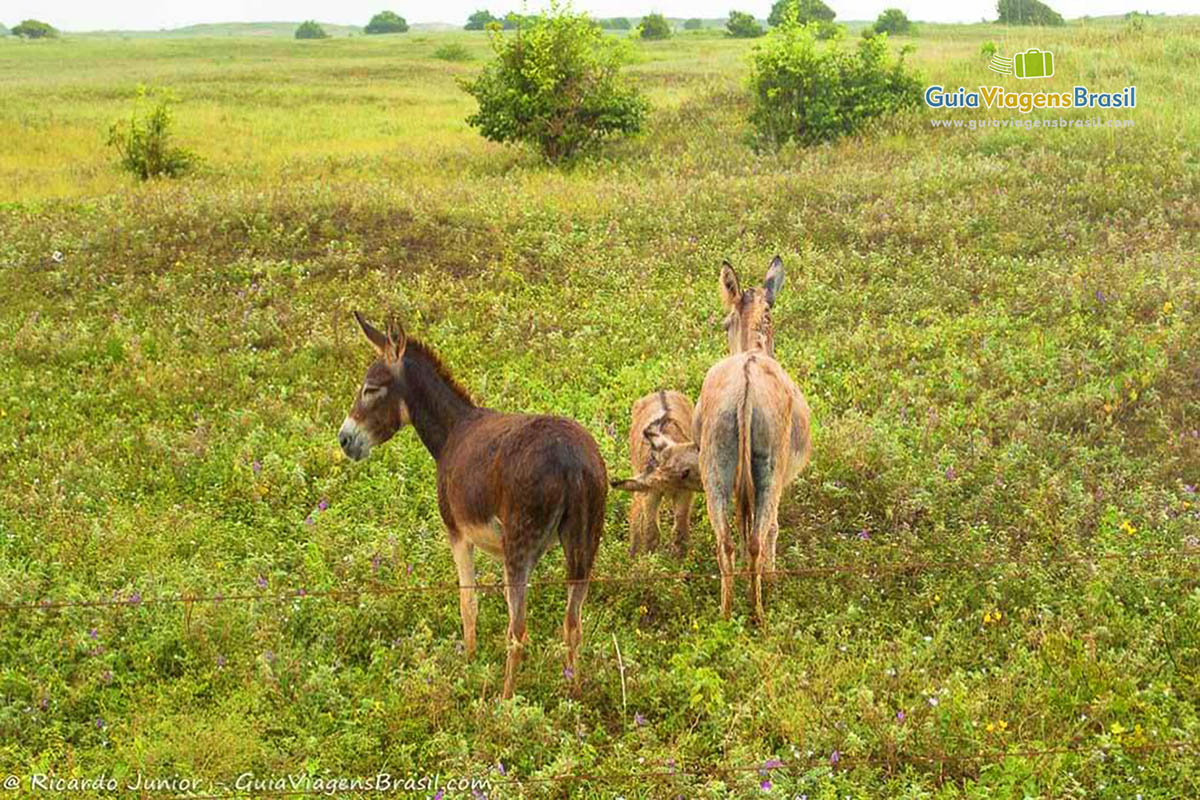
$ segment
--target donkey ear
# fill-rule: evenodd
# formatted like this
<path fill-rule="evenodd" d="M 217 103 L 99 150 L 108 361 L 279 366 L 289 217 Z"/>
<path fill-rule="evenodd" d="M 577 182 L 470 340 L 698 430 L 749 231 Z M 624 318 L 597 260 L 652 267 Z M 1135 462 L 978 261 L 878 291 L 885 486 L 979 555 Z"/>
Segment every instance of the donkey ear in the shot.
<path fill-rule="evenodd" d="M 778 293 L 782 286 L 784 281 L 784 273 L 783 264 L 780 256 L 776 255 L 771 262 L 764 282 L 765 298 L 769 307 L 773 307 Z"/>
<path fill-rule="evenodd" d="M 382 356 L 387 346 L 388 342 L 387 336 L 369 323 L 356 309 L 353 313 L 355 318 L 363 332 L 368 339 Z"/>
<path fill-rule="evenodd" d="M 398 363 L 402 358 L 406 349 L 407 337 L 402 326 L 393 316 L 388 322 L 387 326 L 386 343 L 383 353 L 384 359 L 390 363 Z"/>
<path fill-rule="evenodd" d="M 726 309 L 731 309 L 741 298 L 741 292 L 738 277 L 733 267 L 728 261 L 723 261 L 720 275 L 720 289 L 722 302 Z"/>
<path fill-rule="evenodd" d="M 675 441 L 668 436 L 662 433 L 661 425 L 651 425 L 642 432 L 644 437 L 649 443 L 653 451 L 657 452 L 675 444 Z"/>

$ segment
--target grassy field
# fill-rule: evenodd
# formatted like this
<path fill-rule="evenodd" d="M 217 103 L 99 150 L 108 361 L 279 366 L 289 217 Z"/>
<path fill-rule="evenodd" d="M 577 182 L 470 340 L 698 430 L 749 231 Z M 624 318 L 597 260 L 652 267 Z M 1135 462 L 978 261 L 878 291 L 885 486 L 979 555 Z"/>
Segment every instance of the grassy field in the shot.
<path fill-rule="evenodd" d="M 1200 220 L 1200 20 L 1154 18 L 1141 32 L 1116 19 L 1049 30 L 923 25 L 910 58 L 930 83 L 1027 87 L 988 72 L 980 44 L 1053 50 L 1057 69 L 1045 88 L 1138 89 L 1139 104 L 1133 128 L 937 130 L 918 112 L 836 145 L 759 155 L 746 145 L 745 58 L 752 44 L 703 34 L 632 47 L 629 71 L 655 104 L 647 132 L 567 169 L 550 168 L 529 152 L 486 143 L 463 123 L 474 103 L 455 86 L 488 56 L 485 37 L 456 32 L 302 42 L 265 38 L 0 40 L 0 549 L 0 601 L 142 599 L 120 607 L 0 610 L 0 774 L 185 776 L 232 786 L 236 776 L 470 775 L 492 779 L 494 797 L 1183 797 L 1200 795 L 1200 758 L 1165 743 L 1200 740 Z M 720 616 L 715 581 L 599 583 L 584 608 L 583 695 L 571 699 L 562 675 L 562 588 L 536 587 L 531 598 L 531 641 L 515 701 L 499 702 L 506 612 L 497 593 L 481 599 L 479 656 L 463 660 L 455 593 L 418 589 L 455 580 L 436 505 L 433 462 L 408 430 L 359 465 L 342 458 L 334 437 L 372 355 L 349 313 L 396 311 L 488 406 L 571 415 L 593 432 L 614 475 L 626 473 L 628 408 L 642 393 L 669 386 L 692 394 L 725 348 L 716 278 L 722 257 L 757 278 L 778 251 L 788 273 L 775 313 L 778 357 L 807 394 L 814 413 L 814 461 L 781 506 L 781 568 L 851 565 L 852 570 L 781 581 L 768 596 L 768 628 Z M 104 132 L 129 111 L 139 83 L 176 91 L 179 138 L 207 160 L 193 178 L 140 184 L 117 171 Z M 596 576 L 716 572 L 713 537 L 698 502 L 690 554 L 628 558 L 627 497 L 613 494 Z M 175 594 L 262 596 L 262 602 L 148 603 Z M 336 599 L 279 595 L 372 586 L 395 592 Z M 866 569 L 870 564 L 970 561 L 978 568 Z M 468 46 L 475 59 L 455 64 L 432 57 L 448 41 Z M 537 581 L 562 576 L 560 551 L 538 565 Z M 764 776 L 750 767 L 774 758 L 796 764 Z M 481 558 L 482 579 L 498 580 L 497 563 Z"/>

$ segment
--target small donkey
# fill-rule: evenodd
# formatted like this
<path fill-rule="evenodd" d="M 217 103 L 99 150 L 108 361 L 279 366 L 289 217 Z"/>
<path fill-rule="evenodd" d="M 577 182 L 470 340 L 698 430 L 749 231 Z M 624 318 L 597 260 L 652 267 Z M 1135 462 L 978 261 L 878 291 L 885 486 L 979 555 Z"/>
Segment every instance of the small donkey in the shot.
<path fill-rule="evenodd" d="M 594 439 L 578 423 L 561 417 L 506 414 L 477 406 L 428 347 L 407 337 L 397 323 L 391 323 L 385 335 L 354 312 L 361 329 L 378 353 L 355 397 L 354 404 L 338 435 L 345 455 L 356 461 L 367 457 L 372 447 L 387 441 L 403 426 L 410 423 L 437 464 L 437 497 L 457 569 L 465 647 L 468 658 L 475 652 L 477 604 L 473 552 L 476 546 L 503 560 L 509 617 L 507 657 L 503 697 L 510 699 L 525 642 L 527 584 L 535 563 L 556 540 L 562 543 L 568 582 L 564 637 L 567 648 L 567 675 L 578 689 L 577 659 L 581 638 L 581 611 L 603 527 L 608 486 L 606 468 Z"/>
<path fill-rule="evenodd" d="M 636 493 L 630 507 L 631 554 L 654 551 L 658 546 L 658 516 L 660 503 L 665 497 L 672 504 L 674 516 L 673 534 L 676 551 L 681 556 L 685 554 L 690 531 L 690 515 L 693 493 L 701 490 L 698 448 L 691 442 L 690 433 L 694 408 L 690 400 L 678 391 L 662 390 L 640 398 L 632 407 L 630 434 L 630 458 L 635 477 L 612 482 L 612 487 Z"/>
<path fill-rule="evenodd" d="M 750 595 L 757 621 L 764 621 L 761 578 L 775 569 L 778 505 L 784 488 L 795 479 L 810 458 L 810 412 L 808 402 L 773 356 L 774 331 L 770 313 L 784 279 L 782 261 L 777 255 L 770 264 L 763 287 L 741 290 L 737 274 L 727 261 L 723 264 L 720 276 L 721 297 L 728 314 L 725 323 L 731 354 L 709 369 L 693 416 L 693 438 L 699 445 L 700 467 L 709 518 L 717 537 L 721 585 L 721 605 L 724 616 L 731 614 L 735 549 L 726 510 L 731 501 L 735 506 L 735 518 L 749 563 Z"/>

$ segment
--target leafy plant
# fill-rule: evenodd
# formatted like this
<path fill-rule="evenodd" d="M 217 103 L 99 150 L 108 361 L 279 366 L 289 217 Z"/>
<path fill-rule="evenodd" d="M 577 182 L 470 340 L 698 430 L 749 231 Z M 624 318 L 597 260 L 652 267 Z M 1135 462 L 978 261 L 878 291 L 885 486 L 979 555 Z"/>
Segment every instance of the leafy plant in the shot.
<path fill-rule="evenodd" d="M 16 36 L 30 39 L 51 38 L 57 37 L 58 33 L 57 29 L 47 23 L 33 19 L 26 19 L 12 29 L 12 34 Z"/>
<path fill-rule="evenodd" d="M 466 24 L 464 30 L 484 30 L 490 22 L 498 22 L 498 19 L 486 10 L 477 10 L 469 16 Z"/>
<path fill-rule="evenodd" d="M 622 17 L 604 19 L 601 23 L 602 28 L 609 30 L 630 30 L 632 26 L 628 18 Z"/>
<path fill-rule="evenodd" d="M 472 60 L 473 56 L 469 50 L 462 44 L 452 42 L 441 45 L 433 52 L 432 56 L 438 59 L 453 62 L 463 62 Z"/>
<path fill-rule="evenodd" d="M 998 46 L 994 41 L 988 40 L 983 43 L 980 48 L 980 56 L 986 60 L 990 60 L 998 51 Z"/>
<path fill-rule="evenodd" d="M 651 13 L 643 18 L 639 27 L 639 37 L 646 40 L 663 40 L 669 38 L 672 32 L 670 24 L 662 14 L 658 13 Z"/>
<path fill-rule="evenodd" d="M 635 133 L 642 128 L 649 105 L 638 90 L 624 83 L 619 74 L 622 58 L 621 44 L 605 36 L 586 14 L 575 14 L 556 6 L 512 37 L 493 30 L 491 43 L 496 56 L 477 77 L 460 85 L 479 102 L 479 110 L 466 120 L 489 140 L 501 142 L 525 142 L 536 146 L 550 160 L 568 158 L 613 135 Z"/>
<path fill-rule="evenodd" d="M 688 18 L 683 25 L 684 30 L 700 30 L 703 26 L 702 20 L 699 18 Z"/>
<path fill-rule="evenodd" d="M 876 33 L 901 34 L 906 34 L 910 32 L 912 24 L 903 11 L 897 8 L 889 8 L 881 13 L 874 24 L 873 29 Z"/>
<path fill-rule="evenodd" d="M 755 38 L 763 35 L 765 31 L 752 14 L 731 9 L 726 26 L 729 35 L 735 38 Z"/>
<path fill-rule="evenodd" d="M 856 51 L 844 52 L 837 42 L 818 44 L 816 26 L 787 21 L 771 33 L 763 44 L 754 49 L 750 82 L 754 103 L 751 119 L 761 141 L 777 146 L 791 140 L 804 144 L 811 144 L 859 131 L 869 120 L 920 104 L 921 82 L 904 68 L 903 53 L 894 61 L 889 53 L 886 33 L 859 41 Z"/>
<path fill-rule="evenodd" d="M 797 21 L 803 24 L 814 23 L 832 23 L 837 13 L 821 0 L 776 0 L 768 18 L 768 24 L 773 27 L 781 26 L 787 17 L 789 10 L 793 11 Z"/>
<path fill-rule="evenodd" d="M 315 20 L 308 20 L 300 24 L 297 28 L 294 35 L 296 39 L 322 39 L 329 38 L 328 35 L 320 25 Z"/>
<path fill-rule="evenodd" d="M 398 33 L 408 32 L 409 27 L 407 21 L 393 11 L 387 10 L 375 14 L 364 29 L 364 33 L 373 35 L 377 34 Z"/>
<path fill-rule="evenodd" d="M 1018 25 L 1061 26 L 1065 24 L 1061 15 L 1039 0 L 997 0 L 998 22 L 1002 24 Z"/>
<path fill-rule="evenodd" d="M 143 180 L 158 176 L 175 177 L 185 174 L 200 163 L 200 157 L 191 150 L 171 145 L 173 118 L 170 108 L 175 99 L 163 93 L 149 110 L 144 110 L 149 97 L 144 87 L 139 89 L 133 112 L 128 120 L 115 121 L 110 127 L 107 144 L 118 151 L 121 167 Z"/>

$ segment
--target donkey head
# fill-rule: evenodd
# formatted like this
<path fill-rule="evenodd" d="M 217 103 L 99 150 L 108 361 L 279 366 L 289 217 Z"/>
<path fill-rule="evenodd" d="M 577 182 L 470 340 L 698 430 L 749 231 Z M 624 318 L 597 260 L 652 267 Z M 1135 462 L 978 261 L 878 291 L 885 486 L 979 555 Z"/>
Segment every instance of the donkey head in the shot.
<path fill-rule="evenodd" d="M 661 419 L 645 428 L 644 435 L 651 447 L 649 462 L 642 473 L 632 478 L 611 482 L 614 488 L 635 492 L 643 491 L 703 491 L 700 477 L 698 444 L 690 442 L 680 443 L 661 432 Z"/>
<path fill-rule="evenodd" d="M 752 287 L 742 291 L 738 277 L 734 269 L 727 261 L 723 263 L 720 275 L 720 290 L 723 304 L 728 313 L 724 323 L 726 329 L 731 355 L 759 348 L 773 356 L 774 330 L 770 312 L 784 279 L 784 272 L 781 258 L 777 254 L 770 264 L 762 287 Z"/>
<path fill-rule="evenodd" d="M 338 439 L 345 454 L 354 461 L 366 458 L 373 446 L 385 442 L 410 420 L 405 398 L 403 358 L 408 340 L 401 326 L 394 319 L 388 323 L 386 333 L 378 331 L 355 310 L 354 315 L 363 332 L 376 349 L 378 357 L 369 368 L 356 394 L 353 406 L 340 429 Z"/>

